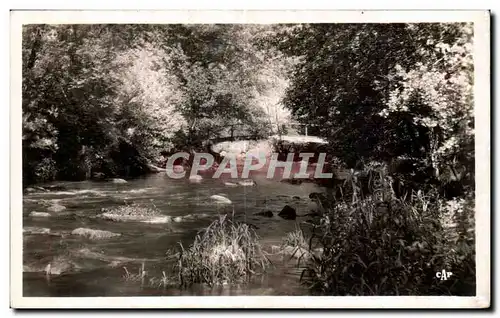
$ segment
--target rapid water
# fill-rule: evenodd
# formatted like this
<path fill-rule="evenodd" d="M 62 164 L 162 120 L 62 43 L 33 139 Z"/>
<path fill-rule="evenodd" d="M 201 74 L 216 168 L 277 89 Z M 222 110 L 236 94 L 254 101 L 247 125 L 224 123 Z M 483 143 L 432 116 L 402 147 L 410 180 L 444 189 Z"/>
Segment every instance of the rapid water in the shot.
<path fill-rule="evenodd" d="M 215 179 L 206 174 L 198 182 L 186 179 L 170 179 L 163 172 L 131 180 L 123 184 L 116 184 L 109 182 L 59 182 L 41 186 L 59 186 L 58 191 L 26 193 L 23 198 L 23 282 L 24 296 L 128 296 L 151 295 L 306 295 L 309 291 L 299 283 L 300 272 L 295 261 L 282 256 L 270 257 L 274 264 L 263 276 L 255 277 L 249 284 L 217 287 L 195 286 L 188 289 L 182 289 L 175 286 L 163 288 L 124 279 L 125 266 L 129 272 L 137 273 L 144 262 L 148 277 L 161 277 L 163 271 L 172 273 L 172 264 L 166 260 L 167 250 L 178 248 L 178 241 L 185 247 L 189 246 L 197 233 L 217 218 L 219 214 L 234 214 L 236 221 L 242 221 L 256 226 L 256 230 L 265 251 L 272 253 L 272 245 L 279 245 L 286 233 L 295 229 L 297 225 L 306 226 L 307 217 L 299 217 L 295 220 L 286 220 L 276 215 L 287 204 L 294 207 L 299 215 L 308 213 L 315 208 L 309 197 L 309 193 L 324 191 L 312 182 L 297 185 L 266 179 L 264 174 L 252 174 L 256 186 L 227 186 L 228 181 L 236 184 L 237 180 Z M 134 222 L 117 222 L 94 218 L 105 208 L 117 207 L 126 203 L 153 204 L 166 215 L 173 217 L 182 217 L 180 222 L 157 224 Z M 77 228 L 88 228 L 109 231 L 122 234 L 118 237 L 99 240 L 92 240 L 70 233 Z M 67 209 L 59 212 L 50 212 L 50 217 L 29 216 L 32 211 L 47 212 L 47 203 L 63 205 Z M 228 205 L 222 205 L 210 199 L 210 195 L 224 195 L 233 202 Z M 44 270 L 50 262 L 54 274 L 47 279 Z M 275 215 L 270 218 L 254 214 L 269 210 Z"/>

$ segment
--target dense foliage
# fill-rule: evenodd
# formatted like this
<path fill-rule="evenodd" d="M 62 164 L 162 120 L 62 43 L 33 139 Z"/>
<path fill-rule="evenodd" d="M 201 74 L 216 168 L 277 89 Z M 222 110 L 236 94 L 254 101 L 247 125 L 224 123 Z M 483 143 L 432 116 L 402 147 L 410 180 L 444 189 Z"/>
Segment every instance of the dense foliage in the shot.
<path fill-rule="evenodd" d="M 337 165 L 356 169 L 344 180 L 332 183 L 333 191 L 325 197 L 317 196 L 325 214 L 316 223 L 313 235 L 307 238 L 310 258 L 303 278 L 319 294 L 342 295 L 475 295 L 474 188 L 474 143 L 472 25 L 457 23 L 452 24 L 325 24 L 303 25 L 286 29 L 270 43 L 299 60 L 291 74 L 292 81 L 285 93 L 285 104 L 291 108 L 292 115 L 299 120 L 317 124 L 316 134 L 328 139 L 332 153 L 337 157 Z M 435 272 L 443 269 L 453 271 L 455 279 L 447 281 L 436 280 Z M 321 255 L 314 254 L 319 248 Z"/>
<path fill-rule="evenodd" d="M 399 157 L 414 159 L 421 165 L 433 167 L 436 177 L 452 168 L 461 171 L 466 167 L 471 175 L 473 167 L 473 107 L 472 86 L 473 82 L 472 41 L 472 25 L 456 24 L 324 24 L 303 25 L 287 29 L 272 43 L 289 55 L 300 58 L 291 75 L 293 79 L 285 95 L 285 104 L 291 108 L 293 115 L 304 122 L 318 124 L 316 133 L 329 139 L 334 154 L 353 168 L 362 161 L 379 160 L 388 161 Z"/>
<path fill-rule="evenodd" d="M 185 148 L 202 147 L 202 141 L 238 131 L 244 135 L 265 135 L 277 130 L 278 122 L 288 121 L 288 113 L 279 102 L 286 83 L 285 73 L 288 66 L 287 60 L 256 47 L 263 27 L 232 25 L 27 25 L 23 31 L 23 170 L 25 183 L 55 179 L 81 179 L 91 177 L 96 174 L 108 176 L 133 176 L 146 172 L 147 162 L 158 159 L 160 151 L 176 147 Z"/>
<path fill-rule="evenodd" d="M 475 295 L 475 263 L 474 198 L 470 196 L 458 199 L 448 200 L 442 198 L 435 192 L 414 192 L 403 199 L 397 198 L 391 186 L 391 178 L 387 171 L 387 167 L 380 166 L 370 171 L 374 182 L 367 187 L 370 192 L 364 191 L 361 179 L 354 174 L 344 186 L 344 196 L 337 201 L 324 197 L 320 199 L 327 212 L 314 226 L 312 234 L 306 239 L 309 258 L 305 259 L 306 267 L 301 278 L 315 293 L 333 295 Z M 453 280 L 439 280 L 435 273 L 444 270 L 453 273 Z M 313 253 L 321 249 L 321 254 Z"/>

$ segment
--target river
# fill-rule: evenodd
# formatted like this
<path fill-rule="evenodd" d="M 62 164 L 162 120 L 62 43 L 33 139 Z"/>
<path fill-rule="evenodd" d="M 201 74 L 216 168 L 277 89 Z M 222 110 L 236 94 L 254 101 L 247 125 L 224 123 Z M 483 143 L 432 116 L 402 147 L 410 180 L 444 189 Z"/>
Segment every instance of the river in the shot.
<path fill-rule="evenodd" d="M 264 174 L 252 174 L 255 186 L 227 186 L 224 182 L 236 180 L 214 179 L 207 175 L 197 182 L 186 179 L 171 179 L 162 172 L 130 180 L 123 184 L 87 181 L 77 182 L 56 182 L 40 186 L 59 186 L 58 191 L 26 193 L 23 198 L 23 258 L 23 296 L 116 296 L 171 295 L 307 295 L 309 291 L 299 282 L 300 270 L 294 261 L 280 255 L 271 256 L 274 265 L 263 275 L 253 278 L 249 284 L 215 287 L 199 286 L 183 289 L 175 286 L 163 288 L 124 279 L 125 266 L 129 272 L 137 273 L 144 262 L 148 277 L 161 277 L 163 271 L 172 272 L 172 265 L 165 260 L 166 252 L 177 247 L 179 241 L 186 247 L 192 243 L 197 232 L 203 229 L 221 214 L 232 213 L 237 221 L 243 221 L 255 226 L 264 250 L 272 254 L 272 245 L 279 245 L 284 235 L 300 225 L 307 226 L 308 217 L 299 217 L 295 220 L 285 220 L 276 214 L 287 204 L 294 207 L 299 215 L 308 213 L 315 207 L 309 196 L 310 192 L 323 192 L 322 188 L 312 183 L 295 185 L 266 178 Z M 105 208 L 120 206 L 126 203 L 154 204 L 163 214 L 173 217 L 183 217 L 181 222 L 154 224 L 134 222 L 116 222 L 95 218 Z M 121 233 L 119 237 L 100 240 L 92 240 L 70 233 L 77 228 L 88 228 Z M 29 215 L 33 211 L 45 212 L 43 202 L 57 203 L 66 207 L 64 211 L 52 213 L 50 217 L 34 217 Z M 208 198 L 215 194 L 224 194 L 232 201 L 231 205 L 222 206 Z M 61 268 L 61 275 L 51 275 L 48 280 L 43 270 L 50 263 L 54 269 Z M 267 209 L 275 213 L 271 218 L 254 215 Z M 48 233 L 33 233 L 42 229 L 51 229 Z"/>

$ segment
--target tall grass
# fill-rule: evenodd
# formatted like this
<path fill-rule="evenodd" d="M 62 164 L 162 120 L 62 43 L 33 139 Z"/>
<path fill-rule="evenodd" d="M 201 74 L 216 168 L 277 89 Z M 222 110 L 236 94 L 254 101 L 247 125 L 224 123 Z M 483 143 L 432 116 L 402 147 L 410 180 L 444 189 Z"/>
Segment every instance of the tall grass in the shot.
<path fill-rule="evenodd" d="M 150 277 L 148 271 L 146 271 L 145 263 L 143 262 L 137 273 L 129 271 L 127 267 L 123 266 L 124 273 L 122 277 L 125 281 L 134 283 L 141 282 L 141 287 L 145 287 L 162 288 L 164 289 L 170 286 L 175 286 L 177 283 L 175 277 L 167 276 L 166 272 L 162 271 L 162 277 L 153 277 L 155 276 Z"/>
<path fill-rule="evenodd" d="M 461 199 L 447 200 L 440 198 L 436 190 L 425 194 L 421 191 L 414 191 L 404 198 L 397 198 L 394 194 L 391 177 L 382 169 L 371 169 L 368 178 L 362 182 L 355 174 L 347 179 L 343 187 L 344 196 L 339 200 L 324 200 L 327 212 L 315 226 L 312 234 L 308 241 L 310 251 L 320 247 L 322 253 L 311 254 L 301 278 L 314 292 L 330 295 L 475 295 L 474 199 L 473 194 Z M 444 269 L 454 273 L 451 280 L 438 280 L 435 273 Z"/>
<path fill-rule="evenodd" d="M 298 225 L 296 225 L 296 229 L 293 231 L 286 234 L 281 243 L 281 246 L 279 246 L 279 253 L 286 257 L 290 260 L 294 258 L 296 259 L 296 266 L 299 267 L 307 263 L 314 254 L 314 252 L 318 252 L 318 250 L 309 245 L 307 237 L 302 228 Z"/>
<path fill-rule="evenodd" d="M 246 224 L 235 222 L 226 215 L 222 215 L 196 237 L 194 243 L 187 249 L 180 243 L 181 250 L 178 257 L 178 273 L 180 284 L 184 287 L 199 283 L 211 286 L 232 283 L 238 283 L 246 281 L 253 275 L 263 272 L 270 263 L 261 249 L 256 232 Z"/>

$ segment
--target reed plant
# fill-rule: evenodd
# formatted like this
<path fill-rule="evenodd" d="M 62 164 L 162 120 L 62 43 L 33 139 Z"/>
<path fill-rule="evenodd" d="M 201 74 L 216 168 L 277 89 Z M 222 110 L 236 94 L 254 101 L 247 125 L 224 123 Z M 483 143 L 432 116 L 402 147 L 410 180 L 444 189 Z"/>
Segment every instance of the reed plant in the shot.
<path fill-rule="evenodd" d="M 355 175 L 348 178 L 344 185 L 344 196 L 339 200 L 325 202 L 328 211 L 313 228 L 312 233 L 307 239 L 309 251 L 321 249 L 321 253 L 311 253 L 301 277 L 301 281 L 309 286 L 314 293 L 325 295 L 475 295 L 474 197 L 472 193 L 463 198 L 447 199 L 440 197 L 438 191 L 413 191 L 407 196 L 399 198 L 394 195 L 390 176 L 382 170 L 372 169 L 364 183 Z M 305 240 L 296 233 L 288 235 L 285 240 L 298 246 L 303 245 Z M 454 277 L 449 280 L 441 280 L 436 277 L 436 272 L 444 270 L 452 272 Z"/>
<path fill-rule="evenodd" d="M 178 256 L 178 278 L 181 286 L 189 286 L 193 284 L 205 284 L 209 286 L 238 283 L 246 282 L 253 275 L 263 273 L 270 263 L 261 248 L 257 234 L 248 224 L 235 222 L 229 215 L 220 215 L 218 219 L 211 223 L 207 228 L 197 235 L 192 245 L 186 248 L 179 242 L 180 252 Z"/>

